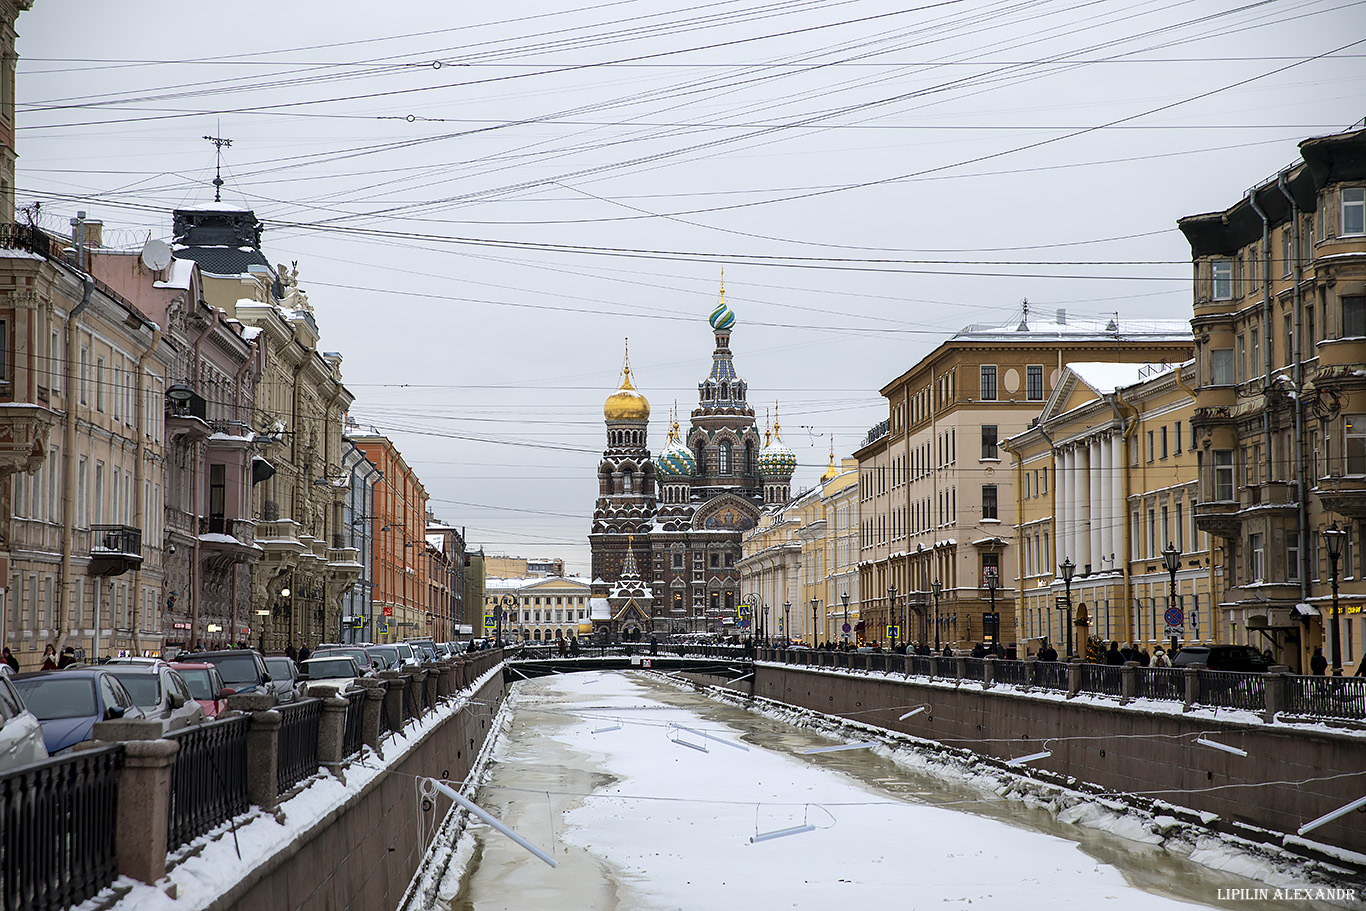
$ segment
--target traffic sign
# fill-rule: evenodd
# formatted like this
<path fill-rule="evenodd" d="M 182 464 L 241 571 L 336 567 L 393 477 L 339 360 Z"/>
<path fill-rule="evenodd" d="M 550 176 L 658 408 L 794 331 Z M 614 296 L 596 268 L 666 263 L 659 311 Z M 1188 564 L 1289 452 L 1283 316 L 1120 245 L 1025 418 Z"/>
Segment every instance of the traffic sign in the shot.
<path fill-rule="evenodd" d="M 852 626 L 846 622 L 842 624 L 841 629 L 842 633 L 849 634 L 852 630 Z"/>
<path fill-rule="evenodd" d="M 1165 627 L 1164 634 L 1164 638 L 1171 638 L 1184 639 L 1184 630 L 1181 626 L 1170 626 Z"/>
<path fill-rule="evenodd" d="M 491 629 L 496 627 L 496 617 L 492 615 L 484 616 L 484 627 L 487 629 Z"/>
<path fill-rule="evenodd" d="M 1168 627 L 1181 627 L 1184 622 L 1184 615 L 1182 610 L 1178 607 L 1169 607 L 1164 614 L 1164 621 Z"/>
<path fill-rule="evenodd" d="M 392 617 L 394 612 L 393 606 L 384 606 L 382 612 L 384 617 Z"/>
<path fill-rule="evenodd" d="M 887 628 L 887 637 L 892 640 L 899 638 L 900 634 L 900 630 L 899 626 L 893 625 L 889 625 Z"/>
<path fill-rule="evenodd" d="M 378 632 L 382 635 L 387 635 L 389 632 L 389 623 L 387 619 L 381 619 L 379 622 Z"/>

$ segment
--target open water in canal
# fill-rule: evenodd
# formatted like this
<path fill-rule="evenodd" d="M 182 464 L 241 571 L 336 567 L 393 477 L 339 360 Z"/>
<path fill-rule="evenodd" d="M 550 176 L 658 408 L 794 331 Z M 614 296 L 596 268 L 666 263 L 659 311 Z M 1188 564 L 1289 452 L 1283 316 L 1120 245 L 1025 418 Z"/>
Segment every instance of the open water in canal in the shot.
<path fill-rule="evenodd" d="M 514 685 L 509 699 L 510 719 L 495 748 L 493 763 L 476 799 L 479 804 L 558 861 L 553 869 L 486 825 L 472 823 L 463 838 L 473 840 L 467 863 L 452 866 L 439 907 L 452 911 L 548 911 L 678 909 L 840 909 L 852 901 L 902 908 L 1152 910 L 1190 906 L 1308 911 L 1359 904 L 1275 900 L 1275 888 L 1293 886 L 1293 872 L 1270 884 L 1211 869 L 1167 849 L 1058 819 L 1051 812 L 996 798 L 968 781 L 949 782 L 865 749 L 806 754 L 801 751 L 842 744 L 817 732 L 715 701 L 644 673 L 604 672 L 543 678 Z M 1203 853 L 1224 868 L 1252 870 L 1253 860 L 1213 847 Z M 785 830 L 789 835 L 752 841 L 757 836 Z"/>

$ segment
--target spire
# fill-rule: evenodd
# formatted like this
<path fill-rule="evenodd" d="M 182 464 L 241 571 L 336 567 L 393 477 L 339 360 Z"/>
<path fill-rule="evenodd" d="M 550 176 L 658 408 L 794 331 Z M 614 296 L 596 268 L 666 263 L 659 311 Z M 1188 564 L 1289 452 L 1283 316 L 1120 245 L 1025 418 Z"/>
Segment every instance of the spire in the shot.
<path fill-rule="evenodd" d="M 735 323 L 735 314 L 727 305 L 725 300 L 724 277 L 724 268 L 722 272 L 719 300 L 716 307 L 709 316 L 709 322 L 712 328 L 718 333 L 727 332 L 732 329 Z"/>
<path fill-rule="evenodd" d="M 634 535 L 628 535 L 628 546 L 622 572 L 622 579 L 637 577 L 637 571 L 633 549 L 633 543 Z"/>
<path fill-rule="evenodd" d="M 820 478 L 821 483 L 825 483 L 833 479 L 839 475 L 840 471 L 839 467 L 835 463 L 835 458 L 833 442 L 833 434 L 829 434 L 830 447 L 829 456 L 829 463 L 827 468 Z"/>
<path fill-rule="evenodd" d="M 768 408 L 765 408 L 765 431 L 764 433 L 765 447 L 769 446 L 771 442 L 771 437 Z"/>
<path fill-rule="evenodd" d="M 775 400 L 774 412 L 773 435 L 775 441 L 780 439 L 779 408 L 778 404 Z"/>
<path fill-rule="evenodd" d="M 205 135 L 203 138 L 214 144 L 216 149 L 216 174 L 215 178 L 212 182 L 215 187 L 215 202 L 221 202 L 221 188 L 225 182 L 221 179 L 221 160 L 223 148 L 231 146 L 231 139 Z"/>
<path fill-rule="evenodd" d="M 669 433 L 668 442 L 678 442 L 680 438 L 679 433 L 677 402 L 675 400 L 671 414 L 671 428 Z"/>

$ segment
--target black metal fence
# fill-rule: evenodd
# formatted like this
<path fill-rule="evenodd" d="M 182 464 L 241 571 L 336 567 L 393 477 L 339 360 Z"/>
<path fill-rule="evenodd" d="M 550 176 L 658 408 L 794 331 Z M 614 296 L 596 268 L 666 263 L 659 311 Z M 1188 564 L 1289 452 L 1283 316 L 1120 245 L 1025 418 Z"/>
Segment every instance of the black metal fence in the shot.
<path fill-rule="evenodd" d="M 1025 662 L 1017 661 L 998 661 L 993 664 L 993 678 L 995 683 L 1005 684 L 1025 687 L 1033 685 L 1031 666 Z"/>
<path fill-rule="evenodd" d="M 1261 674 L 1204 670 L 1199 673 L 1199 704 L 1206 706 L 1242 709 L 1261 712 L 1265 707 L 1265 676 Z"/>
<path fill-rule="evenodd" d="M 1366 720 L 1366 677 L 1300 676 L 1291 676 L 1288 681 L 1287 704 L 1286 708 L 1289 713 Z"/>
<path fill-rule="evenodd" d="M 168 850 L 173 850 L 248 809 L 247 770 L 247 733 L 250 722 L 249 716 L 241 715 L 187 728 L 167 734 L 167 738 L 181 744 L 173 763 L 169 815 Z"/>
<path fill-rule="evenodd" d="M 277 793 L 283 794 L 303 779 L 317 772 L 319 765 L 317 745 L 322 704 L 320 699 L 310 698 L 288 705 L 279 706 L 278 710 L 282 718 L 278 739 L 277 768 Z"/>
<path fill-rule="evenodd" d="M 58 911 L 83 902 L 113 882 L 117 875 L 116 816 L 119 772 L 123 756 L 123 745 L 113 744 L 18 768 L 0 775 L 0 908 L 4 911 Z"/>
<path fill-rule="evenodd" d="M 344 756 L 351 756 L 358 752 L 363 747 L 363 729 L 364 709 L 368 690 L 351 691 L 345 697 L 348 701 L 343 738 L 343 747 L 342 751 Z"/>
<path fill-rule="evenodd" d="M 985 677 L 985 664 L 984 659 L 976 658 L 967 658 L 963 660 L 962 678 L 975 681 L 984 681 Z"/>
<path fill-rule="evenodd" d="M 1081 664 L 1080 669 L 1081 673 L 1080 686 L 1080 691 L 1119 697 L 1123 695 L 1122 686 L 1122 667 L 1117 665 Z"/>
<path fill-rule="evenodd" d="M 1150 667 L 1148 668 L 1136 668 L 1135 697 L 1158 700 L 1184 702 L 1185 696 L 1185 673 L 1182 669 L 1172 668 Z"/>
<path fill-rule="evenodd" d="M 1067 664 L 1056 662 L 1035 662 L 1033 685 L 1042 689 L 1066 691 L 1070 689 L 1068 666 Z"/>

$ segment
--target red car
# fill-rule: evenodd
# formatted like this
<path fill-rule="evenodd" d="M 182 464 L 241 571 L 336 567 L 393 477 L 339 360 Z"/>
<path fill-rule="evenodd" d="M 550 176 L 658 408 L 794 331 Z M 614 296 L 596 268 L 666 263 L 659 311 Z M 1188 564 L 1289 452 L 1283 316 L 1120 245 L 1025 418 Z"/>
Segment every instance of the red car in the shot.
<path fill-rule="evenodd" d="M 188 686 L 193 696 L 203 709 L 206 717 L 213 718 L 222 710 L 226 708 L 226 698 L 236 692 L 226 687 L 216 666 L 208 663 L 174 662 L 170 666 L 177 671 Z"/>

